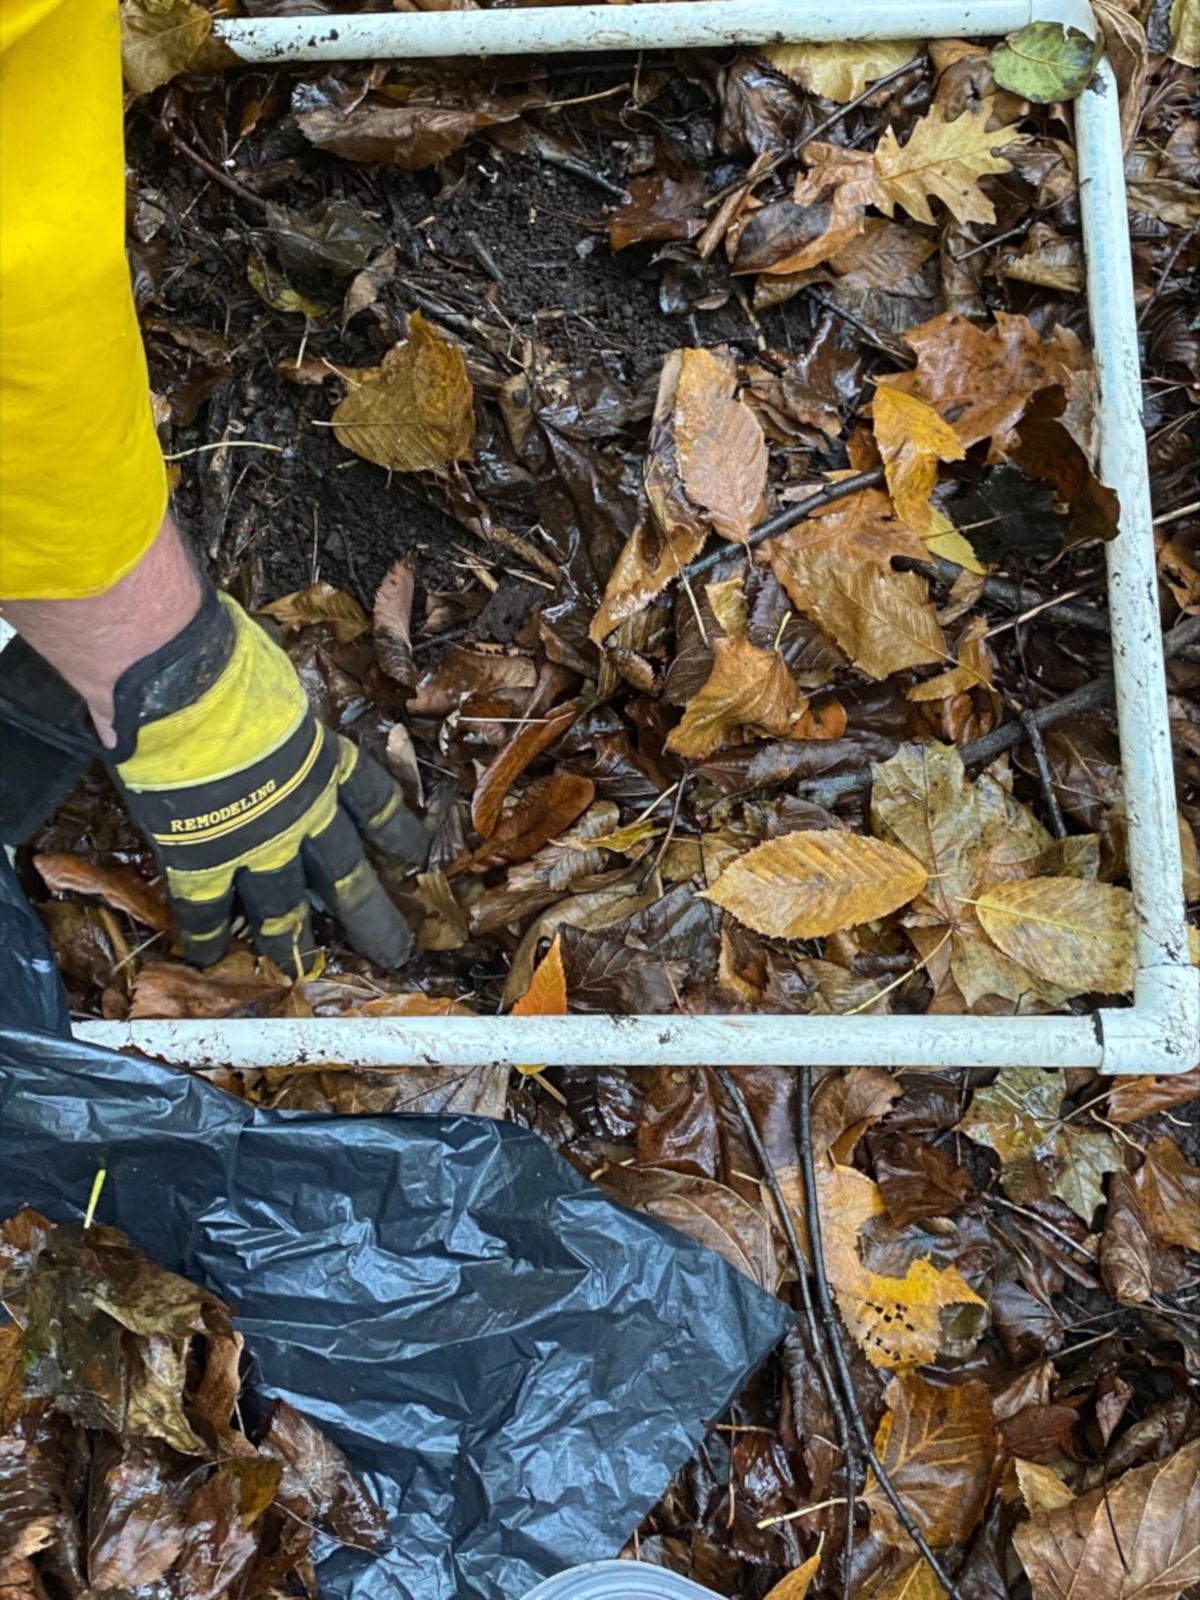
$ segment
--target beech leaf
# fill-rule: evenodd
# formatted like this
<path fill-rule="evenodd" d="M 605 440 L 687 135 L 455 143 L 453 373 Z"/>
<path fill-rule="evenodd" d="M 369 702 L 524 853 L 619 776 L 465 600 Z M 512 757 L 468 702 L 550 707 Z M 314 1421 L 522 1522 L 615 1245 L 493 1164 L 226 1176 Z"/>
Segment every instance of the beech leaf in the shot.
<path fill-rule="evenodd" d="M 714 640 L 712 673 L 700 691 L 689 701 L 683 719 L 667 740 L 667 748 L 688 759 L 702 759 L 719 749 L 754 737 L 788 738 L 806 705 L 778 650 L 762 650 L 743 637 Z"/>
<path fill-rule="evenodd" d="M 735 860 L 704 895 L 760 934 L 787 939 L 816 938 L 884 916 L 913 899 L 925 886 L 928 873 L 908 851 L 866 837 L 833 830 L 798 831 L 769 841 Z"/>
<path fill-rule="evenodd" d="M 982 926 L 1001 951 L 1034 973 L 1073 993 L 1127 993 L 1132 989 L 1134 962 L 1134 915 L 1130 891 L 1095 881 L 1050 877 L 1037 877 L 999 885 L 979 898 L 976 907 Z"/>
<path fill-rule="evenodd" d="M 294 592 L 260 608 L 262 614 L 273 618 L 286 633 L 321 623 L 331 623 L 336 640 L 342 644 L 349 643 L 370 631 L 371 623 L 363 609 L 352 596 L 322 580 L 303 590 Z"/>
<path fill-rule="evenodd" d="M 762 426 L 754 410 L 735 396 L 736 380 L 730 366 L 705 349 L 684 350 L 676 395 L 674 426 L 683 486 L 690 499 L 707 513 L 716 532 L 726 538 L 745 542 L 765 511 L 768 456 Z"/>
<path fill-rule="evenodd" d="M 898 516 L 917 533 L 923 535 L 930 531 L 934 514 L 929 498 L 937 480 L 937 462 L 961 460 L 967 452 L 951 426 L 926 401 L 887 387 L 878 388 L 873 404 L 874 434 L 885 468 L 888 485 Z"/>
<path fill-rule="evenodd" d="M 870 82 L 895 72 L 918 56 L 922 47 L 920 41 L 907 40 L 882 40 L 786 43 L 768 46 L 760 52 L 765 60 L 809 91 L 840 104 L 846 104 L 862 94 Z"/>
<path fill-rule="evenodd" d="M 542 1016 L 567 1014 L 567 985 L 563 962 L 560 933 L 556 933 L 548 951 L 536 968 L 526 991 L 513 1005 L 511 1014 L 515 1016 Z"/>
<path fill-rule="evenodd" d="M 412 472 L 442 467 L 469 456 L 474 423 L 473 394 L 461 349 L 444 338 L 419 312 L 412 312 L 408 321 L 408 341 L 389 350 L 379 368 L 357 373 L 352 387 L 332 416 L 338 441 L 364 458 L 389 470 Z"/>

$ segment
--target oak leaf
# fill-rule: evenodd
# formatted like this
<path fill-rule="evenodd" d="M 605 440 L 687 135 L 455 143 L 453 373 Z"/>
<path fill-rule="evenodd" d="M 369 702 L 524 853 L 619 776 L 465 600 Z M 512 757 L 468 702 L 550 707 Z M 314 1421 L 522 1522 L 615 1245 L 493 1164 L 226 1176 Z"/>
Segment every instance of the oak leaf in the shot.
<path fill-rule="evenodd" d="M 924 1536 L 935 1549 L 965 1543 L 981 1519 L 990 1494 L 992 1474 L 998 1446 L 990 1393 L 984 1384 L 974 1379 L 951 1386 L 933 1385 L 916 1373 L 894 1378 L 885 1391 L 887 1409 L 874 1440 L 875 1453 Z M 908 1549 L 910 1540 L 872 1472 L 868 1474 L 864 1497 L 871 1515 L 873 1531 L 888 1543 Z"/>
<path fill-rule="evenodd" d="M 745 542 L 765 511 L 768 458 L 762 427 L 755 412 L 735 395 L 736 377 L 730 365 L 705 349 L 684 350 L 675 400 L 674 427 L 683 487 L 690 500 L 706 512 L 715 531 L 726 538 Z"/>
<path fill-rule="evenodd" d="M 874 202 L 891 217 L 897 204 L 903 206 L 916 221 L 932 224 L 935 218 L 928 202 L 931 195 L 941 200 L 959 224 L 995 222 L 995 208 L 978 187 L 981 177 L 1012 171 L 1010 161 L 993 153 L 995 149 L 1028 142 L 1028 137 L 1008 128 L 987 130 L 994 110 L 994 96 L 983 99 L 977 112 L 965 112 L 948 123 L 943 106 L 935 102 L 927 115 L 916 124 L 906 145 L 901 148 L 891 127 L 885 130 L 874 152 L 881 197 Z"/>
<path fill-rule="evenodd" d="M 1007 1196 L 1021 1204 L 1058 1195 L 1088 1224 L 1105 1197 L 1102 1182 L 1105 1173 L 1122 1171 L 1124 1164 L 1113 1140 L 1107 1133 L 1064 1120 L 1060 1114 L 1067 1087 L 1062 1073 L 1041 1068 L 1003 1069 L 991 1085 L 976 1090 L 967 1114 L 958 1126 L 969 1138 L 994 1150 L 1001 1160 L 1001 1181 Z"/>
<path fill-rule="evenodd" d="M 1095 881 L 1053 877 L 1036 877 L 1000 885 L 978 898 L 976 906 L 980 922 L 998 948 L 1028 970 L 1071 993 L 1126 993 L 1132 989 L 1134 969 L 1134 915 L 1130 891 Z"/>
<path fill-rule="evenodd" d="M 461 350 L 444 338 L 418 311 L 409 315 L 407 341 L 387 352 L 380 367 L 357 374 L 354 386 L 333 413 L 334 430 L 341 443 L 369 461 L 393 471 L 412 472 L 441 467 L 468 456 L 474 425 L 473 393 Z"/>
<path fill-rule="evenodd" d="M 940 1270 L 925 1258 L 911 1262 L 903 1278 L 874 1274 L 863 1264 L 859 1251 L 859 1234 L 872 1218 L 886 1215 L 886 1208 L 877 1184 L 854 1168 L 836 1164 L 818 1170 L 818 1192 L 823 1240 L 829 1279 L 846 1327 L 873 1366 L 902 1369 L 934 1361 L 942 1342 L 941 1315 L 943 1308 L 964 1305 L 982 1307 L 984 1303 L 955 1267 Z"/>
<path fill-rule="evenodd" d="M 884 463 L 887 483 L 898 516 L 919 535 L 930 532 L 934 514 L 929 497 L 936 484 L 938 463 L 963 459 L 966 452 L 954 429 L 927 402 L 897 390 L 879 387 L 873 403 L 874 436 Z"/>
<path fill-rule="evenodd" d="M 1200 1580 L 1200 1441 L 1192 1441 L 1168 1459 L 1137 1468 L 1053 1510 L 1038 1512 L 1014 1532 L 1014 1544 L 1033 1589 L 1033 1600 L 1176 1600 Z"/>
<path fill-rule="evenodd" d="M 779 651 L 761 649 L 744 638 L 716 639 L 713 644 L 713 669 L 706 683 L 688 703 L 683 719 L 667 740 L 667 748 L 688 759 L 702 759 L 722 747 L 756 737 L 789 738 L 806 705 Z"/>
<path fill-rule="evenodd" d="M 924 886 L 928 875 L 918 861 L 906 851 L 863 836 L 832 830 L 799 831 L 768 841 L 735 860 L 704 895 L 760 934 L 787 939 L 815 938 L 886 915 L 911 900 Z"/>

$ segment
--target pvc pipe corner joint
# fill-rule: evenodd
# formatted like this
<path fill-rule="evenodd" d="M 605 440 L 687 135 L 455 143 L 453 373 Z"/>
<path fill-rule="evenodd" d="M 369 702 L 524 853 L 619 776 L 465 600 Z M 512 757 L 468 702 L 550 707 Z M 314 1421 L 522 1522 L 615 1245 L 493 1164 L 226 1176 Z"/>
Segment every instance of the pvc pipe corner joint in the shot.
<path fill-rule="evenodd" d="M 1160 625 L 1117 90 L 1106 58 L 1075 105 L 1080 207 L 1099 404 L 1100 474 L 1120 497 L 1121 533 L 1105 550 L 1136 935 L 1137 974 L 1133 1005 L 1084 1016 L 657 1016 L 475 1017 L 92 1023 L 76 1026 L 77 1037 L 202 1069 L 218 1065 L 281 1066 L 331 1061 L 369 1069 L 421 1064 L 465 1065 L 651 1063 L 1087 1067 L 1107 1073 L 1179 1073 L 1200 1060 L 1200 974 L 1189 964 Z M 213 32 L 241 61 L 264 63 L 688 48 L 771 42 L 998 36 L 1042 19 L 1096 35 L 1095 17 L 1087 0 L 866 0 L 850 8 L 841 0 L 636 0 L 630 4 L 218 19 Z"/>

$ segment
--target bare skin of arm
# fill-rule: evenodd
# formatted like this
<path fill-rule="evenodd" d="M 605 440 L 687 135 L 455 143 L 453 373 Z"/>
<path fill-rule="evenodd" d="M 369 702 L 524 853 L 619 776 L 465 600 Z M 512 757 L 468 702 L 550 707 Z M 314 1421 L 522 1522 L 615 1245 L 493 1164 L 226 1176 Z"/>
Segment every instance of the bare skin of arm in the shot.
<path fill-rule="evenodd" d="M 135 568 L 102 594 L 81 599 L 8 601 L 3 604 L 3 616 L 86 700 L 101 741 L 109 748 L 115 744 L 113 724 L 113 689 L 125 669 L 175 638 L 198 611 L 202 593 L 200 581 L 183 539 L 168 513 L 152 545 Z"/>

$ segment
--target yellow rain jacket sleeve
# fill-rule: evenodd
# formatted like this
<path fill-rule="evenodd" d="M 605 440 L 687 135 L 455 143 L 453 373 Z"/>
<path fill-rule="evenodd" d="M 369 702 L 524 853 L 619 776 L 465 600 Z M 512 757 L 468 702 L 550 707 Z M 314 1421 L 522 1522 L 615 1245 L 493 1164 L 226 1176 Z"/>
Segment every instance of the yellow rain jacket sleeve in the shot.
<path fill-rule="evenodd" d="M 135 566 L 154 538 L 167 507 L 166 477 L 152 422 L 147 372 L 124 251 L 125 195 L 119 20 L 116 0 L 0 0 L 0 599 L 75 598 L 103 592 Z"/>

